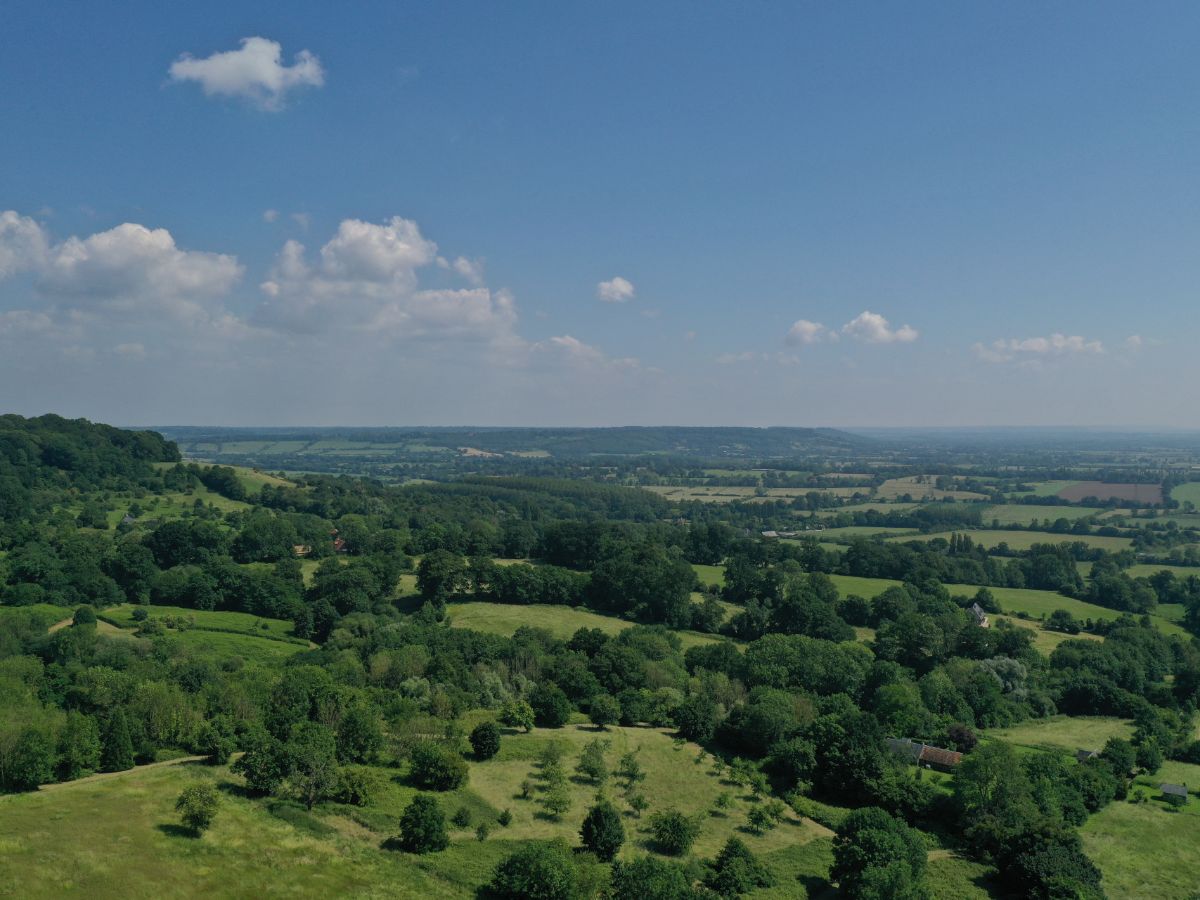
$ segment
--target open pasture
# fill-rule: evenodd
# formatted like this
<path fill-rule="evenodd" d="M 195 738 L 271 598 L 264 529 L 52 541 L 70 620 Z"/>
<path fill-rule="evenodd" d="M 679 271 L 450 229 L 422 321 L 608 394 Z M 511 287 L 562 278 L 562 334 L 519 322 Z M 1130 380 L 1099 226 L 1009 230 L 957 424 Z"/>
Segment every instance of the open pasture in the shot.
<path fill-rule="evenodd" d="M 908 476 L 899 478 L 888 479 L 876 488 L 873 495 L 874 499 L 897 499 L 908 496 L 915 500 L 939 500 L 951 498 L 964 501 L 987 500 L 987 495 L 969 491 L 937 489 L 934 476 Z"/>
<path fill-rule="evenodd" d="M 1035 749 L 1073 753 L 1078 749 L 1101 750 L 1109 738 L 1129 739 L 1133 732 L 1132 724 L 1126 720 L 1108 717 L 1078 717 L 1058 715 L 1043 719 L 1032 719 L 1010 727 L 989 729 L 984 732 L 985 737 Z"/>
<path fill-rule="evenodd" d="M 983 509 L 982 519 L 985 524 L 997 524 L 1001 526 L 1021 525 L 1027 526 L 1034 522 L 1041 523 L 1046 520 L 1053 522 L 1061 518 L 1074 522 L 1078 519 L 1097 514 L 1095 509 L 1080 507 L 1026 504 L 997 504 Z"/>
<path fill-rule="evenodd" d="M 1198 508 L 1200 508 L 1200 482 L 1189 482 L 1173 487 L 1170 494 L 1171 499 L 1178 501 L 1181 505 L 1187 502 L 1191 502 Z"/>
<path fill-rule="evenodd" d="M 976 529 L 957 532 L 967 536 L 977 545 L 990 550 L 1006 544 L 1009 549 L 1015 551 L 1028 550 L 1036 544 L 1083 543 L 1090 547 L 1113 552 L 1129 548 L 1132 544 L 1132 538 L 1113 536 L 1061 534 L 1041 531 L 1005 530 L 1001 529 Z M 904 542 L 909 540 L 924 541 L 949 537 L 950 531 L 936 534 L 891 537 L 887 539 Z"/>
<path fill-rule="evenodd" d="M 868 537 L 893 537 L 920 533 L 912 529 L 897 527 L 871 526 L 848 526 L 839 528 L 827 528 L 818 533 L 822 542 L 843 543 L 849 543 L 853 538 Z"/>
<path fill-rule="evenodd" d="M 293 623 L 285 620 L 262 617 L 236 611 L 206 611 L 187 608 L 155 605 L 142 607 L 126 603 L 103 610 L 100 615 L 120 628 L 134 629 L 139 624 L 133 617 L 134 609 L 145 608 L 152 619 L 166 616 L 179 617 L 190 620 L 192 629 L 240 634 L 306 645 L 308 643 L 292 635 Z"/>

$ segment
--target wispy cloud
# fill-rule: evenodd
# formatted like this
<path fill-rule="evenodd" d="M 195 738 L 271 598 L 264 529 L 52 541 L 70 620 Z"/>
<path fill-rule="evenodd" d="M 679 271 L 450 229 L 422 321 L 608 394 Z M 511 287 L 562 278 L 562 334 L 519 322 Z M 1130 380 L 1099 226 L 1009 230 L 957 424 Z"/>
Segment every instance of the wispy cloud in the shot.
<path fill-rule="evenodd" d="M 602 302 L 615 303 L 624 303 L 634 299 L 636 293 L 634 285 L 628 279 L 618 276 L 607 281 L 603 281 L 598 284 L 596 290 L 596 295 Z"/>

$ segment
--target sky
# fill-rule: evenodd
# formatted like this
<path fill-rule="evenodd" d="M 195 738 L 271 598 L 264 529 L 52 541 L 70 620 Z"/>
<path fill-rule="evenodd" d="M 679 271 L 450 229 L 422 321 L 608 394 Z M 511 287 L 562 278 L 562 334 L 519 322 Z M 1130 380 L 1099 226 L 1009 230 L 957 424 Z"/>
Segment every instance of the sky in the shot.
<path fill-rule="evenodd" d="M 125 425 L 593 425 L 638 424 L 858 426 L 1102 425 L 1200 427 L 1188 387 L 1200 381 L 1200 317 L 1194 314 L 1200 277 L 1200 5 L 1180 3 L 414 3 L 81 3 L 8 0 L 0 11 L 0 412 L 78 416 Z"/>

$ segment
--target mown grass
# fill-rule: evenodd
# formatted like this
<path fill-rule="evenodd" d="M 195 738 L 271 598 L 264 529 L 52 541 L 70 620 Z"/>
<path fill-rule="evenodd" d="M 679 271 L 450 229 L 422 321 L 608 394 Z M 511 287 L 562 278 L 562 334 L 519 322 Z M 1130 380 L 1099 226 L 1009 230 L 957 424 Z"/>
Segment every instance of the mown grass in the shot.
<path fill-rule="evenodd" d="M 1059 715 L 1043 719 L 1032 719 L 1007 728 L 990 729 L 984 732 L 985 737 L 1035 749 L 1073 753 L 1079 749 L 1100 751 L 1109 738 L 1129 739 L 1134 731 L 1131 723 L 1123 719 L 1108 717 L 1080 717 Z"/>
<path fill-rule="evenodd" d="M 697 564 L 693 563 L 692 566 L 702 584 L 723 587 L 725 583 L 725 567 L 722 565 L 711 565 Z"/>
<path fill-rule="evenodd" d="M 1129 548 L 1132 544 L 1132 538 L 1114 536 L 1061 534 L 1038 531 L 1019 531 L 981 529 L 977 530 L 964 530 L 959 532 L 969 537 L 976 545 L 989 549 L 993 549 L 1004 543 L 1013 551 L 1025 551 L 1038 544 L 1083 543 L 1089 547 L 1113 552 Z M 927 541 L 939 538 L 947 539 L 949 532 L 936 534 L 892 537 L 887 540 L 906 542 L 911 541 Z"/>
<path fill-rule="evenodd" d="M 262 617 L 236 611 L 208 611 L 169 606 L 159 606 L 139 607 L 133 604 L 123 604 L 102 610 L 102 616 L 122 628 L 137 628 L 138 622 L 132 615 L 137 608 L 147 609 L 151 618 L 161 618 L 167 616 L 180 617 L 191 620 L 194 629 L 242 634 L 260 638 L 280 640 L 306 645 L 307 642 L 293 636 L 293 623 L 284 620 Z"/>
<path fill-rule="evenodd" d="M 984 508 L 981 519 L 986 525 L 997 521 L 1001 526 L 1016 525 L 1028 525 L 1032 522 L 1040 523 L 1047 519 L 1053 522 L 1061 517 L 1073 521 L 1099 513 L 1097 509 L 1079 507 L 1047 505 L 1001 504 Z"/>
<path fill-rule="evenodd" d="M 852 538 L 881 536 L 886 537 L 908 535 L 916 535 L 920 533 L 912 529 L 897 527 L 873 526 L 849 526 L 838 528 L 827 528 L 820 532 L 820 538 L 822 542 L 843 542 L 848 543 Z"/>
<path fill-rule="evenodd" d="M 569 639 L 579 628 L 597 628 L 613 636 L 635 624 L 619 618 L 600 614 L 579 608 L 557 605 L 518 605 L 483 602 L 448 603 L 447 610 L 452 627 L 466 628 L 487 633 L 510 636 L 519 628 L 525 626 L 546 629 L 559 639 Z M 685 649 L 698 644 L 711 643 L 720 639 L 716 636 L 687 631 L 676 631 Z"/>

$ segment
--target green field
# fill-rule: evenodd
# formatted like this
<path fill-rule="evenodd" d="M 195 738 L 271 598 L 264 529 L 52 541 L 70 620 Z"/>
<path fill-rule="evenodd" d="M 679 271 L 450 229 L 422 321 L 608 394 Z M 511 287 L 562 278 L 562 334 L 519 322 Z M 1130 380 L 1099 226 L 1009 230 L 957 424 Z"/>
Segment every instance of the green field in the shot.
<path fill-rule="evenodd" d="M 1154 776 L 1139 775 L 1130 790 L 1131 797 L 1142 791 L 1148 800 L 1143 803 L 1113 802 L 1088 820 L 1081 830 L 1085 850 L 1102 871 L 1108 896 L 1149 900 L 1161 898 L 1193 898 L 1200 883 L 1200 800 L 1193 794 L 1182 809 L 1174 811 L 1161 800 L 1158 786 L 1163 782 L 1186 783 L 1193 792 L 1200 783 L 1200 766 L 1167 761 Z"/>
<path fill-rule="evenodd" d="M 944 490 L 936 488 L 934 479 L 930 476 L 908 476 L 886 480 L 874 490 L 873 498 L 887 500 L 910 496 L 916 500 L 934 500 L 953 499 L 963 501 L 975 501 L 988 499 L 986 495 L 970 491 L 954 490 Z M 928 481 L 918 481 L 923 477 L 928 477 Z"/>
<path fill-rule="evenodd" d="M 997 521 L 1000 526 L 1019 525 L 1027 526 L 1034 521 L 1040 523 L 1048 518 L 1052 523 L 1061 517 L 1073 521 L 1096 514 L 1098 510 L 1080 507 L 1045 505 L 1001 504 L 987 507 L 983 512 L 982 519 L 986 525 Z"/>
<path fill-rule="evenodd" d="M 178 607 L 153 605 L 145 608 L 153 619 L 165 616 L 174 616 L 190 619 L 193 623 L 191 629 L 235 633 L 268 639 L 297 643 L 306 646 L 308 642 L 292 636 L 293 622 L 257 616 L 245 613 L 229 611 L 206 611 Z M 101 615 L 119 627 L 132 629 L 137 627 L 137 622 L 133 617 L 134 610 L 140 608 L 132 604 L 123 604 L 102 610 Z"/>
<path fill-rule="evenodd" d="M 822 542 L 841 542 L 848 543 L 852 538 L 862 537 L 915 535 L 920 533 L 913 529 L 898 527 L 872 526 L 848 526 L 839 528 L 827 528 L 819 533 Z"/>
<path fill-rule="evenodd" d="M 725 567 L 721 565 L 711 565 L 697 564 L 693 563 L 692 566 L 702 584 L 723 587 L 725 582 Z"/>
<path fill-rule="evenodd" d="M 1083 543 L 1090 547 L 1113 552 L 1129 548 L 1132 544 L 1132 538 L 1111 536 L 1059 534 L 1037 531 L 975 529 L 958 532 L 968 536 L 978 545 L 992 550 L 1003 542 L 1013 551 L 1026 551 L 1036 544 Z M 948 537 L 948 533 L 926 535 L 915 535 L 911 537 L 896 537 L 887 539 L 904 542 L 912 540 L 925 541 Z"/>
<path fill-rule="evenodd" d="M 1062 490 L 1078 483 L 1076 480 L 1052 480 L 1046 481 L 1030 483 L 1032 490 L 1028 491 L 1014 492 L 1011 496 L 1026 496 L 1049 497 L 1055 496 Z"/>
<path fill-rule="evenodd" d="M 324 803 L 309 814 L 291 803 L 246 797 L 226 768 L 190 763 L 149 767 L 0 798 L 0 894 L 32 898 L 212 897 L 216 896 L 468 898 L 519 840 L 560 837 L 577 844 L 579 824 L 596 791 L 594 785 L 568 780 L 573 806 L 558 822 L 543 817 L 536 802 L 519 798 L 519 783 L 537 773 L 535 758 L 546 742 L 557 741 L 566 749 L 564 767 L 570 772 L 583 744 L 598 735 L 589 725 L 564 728 L 504 736 L 500 754 L 485 763 L 472 762 L 468 786 L 437 796 L 447 814 L 462 806 L 470 810 L 474 821 L 494 824 L 488 841 L 477 842 L 471 829 L 452 829 L 450 849 L 420 857 L 381 849 L 415 791 L 388 770 L 379 770 L 387 785 L 375 803 L 361 810 Z M 802 884 L 821 885 L 829 869 L 829 830 L 794 816 L 762 836 L 741 832 L 752 801 L 721 783 L 697 745 L 672 739 L 664 730 L 614 727 L 601 736 L 610 741 L 610 767 L 626 751 L 635 750 L 646 776 L 640 787 L 654 810 L 673 806 L 688 814 L 707 813 L 717 792 L 730 791 L 734 806 L 723 816 L 706 815 L 693 853 L 710 857 L 734 833 L 772 867 L 777 887 L 757 897 L 804 897 Z M 172 804 L 183 787 L 204 780 L 215 782 L 223 795 L 214 826 L 200 839 L 180 830 Z M 641 821 L 628 817 L 624 856 L 649 850 Z M 505 807 L 512 811 L 512 825 L 501 829 L 494 818 Z M 130 868 L 137 868 L 137 889 L 130 889 Z M 619 787 L 612 785 L 609 793 L 622 806 Z"/>
<path fill-rule="evenodd" d="M 1198 508 L 1200 508 L 1200 482 L 1188 482 L 1175 486 L 1171 491 L 1170 498 L 1177 501 L 1181 504 L 1190 501 Z"/>
<path fill-rule="evenodd" d="M 465 602 L 446 605 L 452 627 L 466 628 L 486 633 L 510 636 L 520 627 L 534 627 L 546 629 L 560 639 L 569 639 L 579 628 L 597 628 L 610 635 L 615 635 L 635 624 L 621 619 L 592 612 L 583 609 L 558 605 L 515 605 L 484 602 Z M 678 631 L 684 649 L 699 644 L 710 643 L 720 640 L 716 636 L 687 631 Z"/>
<path fill-rule="evenodd" d="M 1074 717 L 1061 715 L 1043 719 L 1034 719 L 1006 728 L 990 729 L 984 732 L 985 736 L 1021 746 L 1037 749 L 1073 753 L 1079 749 L 1100 751 L 1109 738 L 1129 739 L 1133 732 L 1132 724 L 1123 719 L 1104 717 Z"/>
<path fill-rule="evenodd" d="M 1130 577 L 1149 577 L 1161 571 L 1166 570 L 1172 572 L 1178 578 L 1185 578 L 1191 576 L 1200 576 L 1200 567 L 1156 564 L 1137 564 L 1124 570 Z"/>

